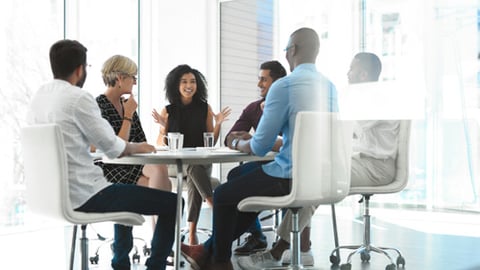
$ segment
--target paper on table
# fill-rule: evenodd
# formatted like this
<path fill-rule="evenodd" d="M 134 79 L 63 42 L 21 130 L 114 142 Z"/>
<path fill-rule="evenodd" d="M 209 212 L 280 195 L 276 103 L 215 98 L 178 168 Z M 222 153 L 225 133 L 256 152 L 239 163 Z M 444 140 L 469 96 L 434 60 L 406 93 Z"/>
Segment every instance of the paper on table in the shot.
<path fill-rule="evenodd" d="M 158 151 L 168 151 L 169 149 L 169 147 L 167 146 L 155 146 L 155 149 Z"/>
<path fill-rule="evenodd" d="M 235 153 L 241 152 L 239 150 L 231 149 L 227 147 L 219 147 L 221 148 L 216 148 L 212 149 L 212 151 L 217 152 Z"/>

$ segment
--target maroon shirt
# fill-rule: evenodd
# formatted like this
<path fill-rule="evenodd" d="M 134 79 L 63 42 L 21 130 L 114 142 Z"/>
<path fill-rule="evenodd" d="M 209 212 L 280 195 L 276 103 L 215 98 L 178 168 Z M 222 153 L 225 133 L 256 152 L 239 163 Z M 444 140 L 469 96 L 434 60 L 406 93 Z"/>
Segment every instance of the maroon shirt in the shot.
<path fill-rule="evenodd" d="M 251 128 L 256 129 L 263 113 L 263 111 L 260 107 L 260 104 L 266 100 L 263 98 L 253 102 L 246 106 L 239 118 L 232 127 L 225 137 L 224 143 L 227 147 L 227 137 L 231 132 L 236 131 L 244 131 L 249 132 Z"/>

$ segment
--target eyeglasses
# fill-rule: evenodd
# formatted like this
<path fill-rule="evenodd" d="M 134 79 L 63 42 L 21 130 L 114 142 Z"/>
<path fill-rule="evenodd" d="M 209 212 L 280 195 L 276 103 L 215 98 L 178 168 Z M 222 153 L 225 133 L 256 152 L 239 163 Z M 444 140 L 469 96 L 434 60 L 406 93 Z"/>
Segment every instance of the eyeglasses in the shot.
<path fill-rule="evenodd" d="M 294 44 L 291 44 L 287 46 L 284 50 L 286 52 L 293 47 L 297 45 Z"/>
<path fill-rule="evenodd" d="M 137 76 L 136 75 L 132 75 L 125 73 L 122 74 L 127 77 L 131 77 L 136 83 L 137 80 Z"/>

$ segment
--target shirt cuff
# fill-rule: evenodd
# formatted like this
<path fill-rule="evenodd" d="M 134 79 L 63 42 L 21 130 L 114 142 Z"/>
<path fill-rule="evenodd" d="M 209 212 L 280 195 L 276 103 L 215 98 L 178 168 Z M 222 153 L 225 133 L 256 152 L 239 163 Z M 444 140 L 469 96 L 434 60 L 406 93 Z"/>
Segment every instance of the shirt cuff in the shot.
<path fill-rule="evenodd" d="M 122 139 L 117 136 L 115 136 L 116 138 L 113 146 L 108 149 L 109 150 L 105 152 L 105 154 L 107 157 L 112 159 L 117 157 L 120 156 L 121 153 L 123 153 L 126 147 L 126 142 Z"/>

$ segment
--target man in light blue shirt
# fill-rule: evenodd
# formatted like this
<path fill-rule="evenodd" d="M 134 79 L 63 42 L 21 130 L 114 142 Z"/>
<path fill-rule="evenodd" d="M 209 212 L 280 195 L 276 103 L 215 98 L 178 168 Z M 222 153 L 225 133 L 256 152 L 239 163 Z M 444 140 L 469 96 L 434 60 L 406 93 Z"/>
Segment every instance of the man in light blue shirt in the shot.
<path fill-rule="evenodd" d="M 182 245 L 182 252 L 195 270 L 199 269 L 209 263 L 209 269 L 233 269 L 230 258 L 232 241 L 243 234 L 259 213 L 241 212 L 237 210 L 238 203 L 245 198 L 253 196 L 282 196 L 290 193 L 290 187 L 292 164 L 292 139 L 295 123 L 296 114 L 300 111 L 337 111 L 337 96 L 335 87 L 331 82 L 316 70 L 315 63 L 319 50 L 319 39 L 317 33 L 311 28 L 301 28 L 292 33 L 288 45 L 285 50 L 287 59 L 292 73 L 288 76 L 280 79 L 273 83 L 266 97 L 263 115 L 253 137 L 248 132 L 236 132 L 227 142 L 230 148 L 264 157 L 272 149 L 279 152 L 273 161 L 264 165 L 256 162 L 244 164 L 231 170 L 228 176 L 228 182 L 218 187 L 214 193 L 213 224 L 213 236 L 202 245 L 192 246 Z M 278 134 L 282 134 L 283 144 L 279 144 L 277 140 Z"/>
<path fill-rule="evenodd" d="M 263 166 L 263 171 L 270 176 L 284 178 L 291 178 L 291 170 L 292 166 L 291 157 L 291 143 L 293 135 L 296 113 L 300 111 L 336 111 L 336 91 L 334 85 L 317 71 L 314 63 L 305 63 L 296 66 L 290 75 L 275 82 L 272 86 L 271 93 L 267 96 L 263 115 L 255 134 L 249 141 L 239 141 L 238 148 L 243 151 L 252 153 L 259 156 L 263 156 L 273 149 L 276 138 L 280 131 L 283 135 L 283 145 L 279 152 L 276 156 L 274 161 Z M 287 57 L 289 51 L 294 49 L 287 47 Z M 240 148 L 241 143 L 246 149 Z"/>
<path fill-rule="evenodd" d="M 354 137 L 352 145 L 353 153 L 351 163 L 351 187 L 385 185 L 393 181 L 396 171 L 395 166 L 398 144 L 398 136 L 400 121 L 396 120 L 363 120 L 354 122 Z M 288 210 L 276 232 L 280 238 L 270 250 L 245 257 L 238 257 L 238 263 L 242 269 L 255 270 L 270 267 L 278 267 L 284 264 L 290 264 L 291 258 L 291 252 L 285 252 L 289 247 L 292 215 Z M 374 53 L 362 52 L 355 55 L 351 63 L 350 68 L 347 74 L 349 83 L 353 84 L 379 81 L 378 80 L 382 67 L 380 59 Z M 315 206 L 301 208 L 298 213 L 299 229 L 303 229 L 300 241 L 300 263 L 305 266 L 314 266 L 313 254 L 310 246 L 311 242 L 308 234 L 309 227 L 307 226 L 316 210 Z"/>

